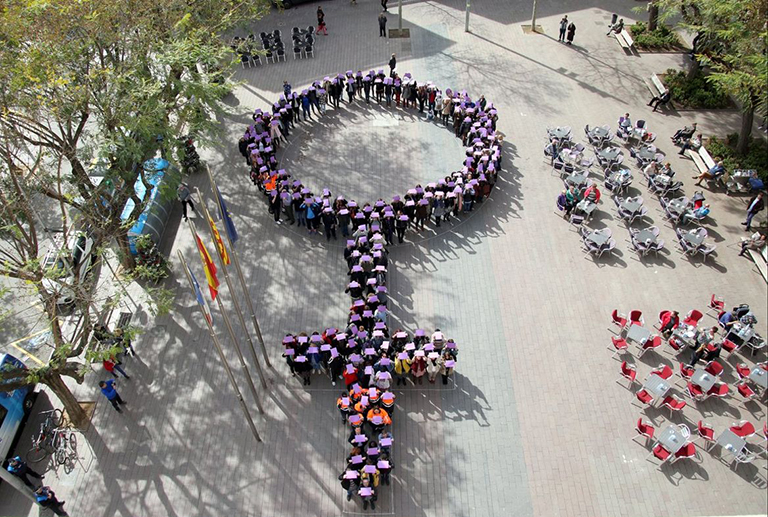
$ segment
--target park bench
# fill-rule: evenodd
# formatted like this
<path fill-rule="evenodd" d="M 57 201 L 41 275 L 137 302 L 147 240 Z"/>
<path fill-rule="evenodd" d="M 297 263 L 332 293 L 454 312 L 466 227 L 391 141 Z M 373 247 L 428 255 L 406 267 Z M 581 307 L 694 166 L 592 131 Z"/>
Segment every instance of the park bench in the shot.
<path fill-rule="evenodd" d="M 692 159 L 697 169 L 701 173 L 706 172 L 716 165 L 714 161 L 704 146 L 702 145 L 696 152 L 691 149 L 686 150 L 686 156 Z"/>
<path fill-rule="evenodd" d="M 750 257 L 753 261 L 766 282 L 768 282 L 768 247 L 764 246 L 759 250 L 747 250 Z M 741 238 L 742 241 L 746 240 L 746 238 Z"/>
<path fill-rule="evenodd" d="M 622 29 L 622 31 L 618 33 L 614 33 L 614 38 L 618 41 L 622 48 L 631 52 L 634 48 L 634 42 L 632 38 L 626 30 L 627 29 Z"/>
<path fill-rule="evenodd" d="M 646 86 L 650 92 L 653 97 L 658 97 L 662 95 L 666 89 L 660 78 L 656 74 L 652 74 L 650 78 L 644 80 Z M 660 103 L 659 108 L 665 107 L 666 104 L 673 110 L 672 99 L 666 103 Z"/>

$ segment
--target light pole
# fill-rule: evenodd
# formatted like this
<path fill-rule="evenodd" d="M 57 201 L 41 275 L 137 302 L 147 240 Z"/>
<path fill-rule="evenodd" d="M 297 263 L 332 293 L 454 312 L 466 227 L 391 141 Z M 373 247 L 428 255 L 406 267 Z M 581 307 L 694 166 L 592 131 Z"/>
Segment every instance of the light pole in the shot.
<path fill-rule="evenodd" d="M 398 0 L 398 30 L 400 35 L 402 35 L 402 0 Z"/>
<path fill-rule="evenodd" d="M 466 0 L 466 4 L 465 25 L 465 32 L 469 32 L 470 11 L 470 0 Z"/>
<path fill-rule="evenodd" d="M 531 30 L 532 32 L 536 32 L 536 18 L 537 4 L 537 0 L 533 0 L 532 22 L 531 26 Z"/>

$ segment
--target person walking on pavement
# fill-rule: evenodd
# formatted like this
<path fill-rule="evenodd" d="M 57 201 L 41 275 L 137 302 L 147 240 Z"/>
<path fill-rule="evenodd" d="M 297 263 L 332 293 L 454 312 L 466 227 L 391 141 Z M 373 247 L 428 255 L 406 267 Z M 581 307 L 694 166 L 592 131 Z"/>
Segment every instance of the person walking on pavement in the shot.
<path fill-rule="evenodd" d="M 187 211 L 187 204 L 191 208 L 193 212 L 195 211 L 194 204 L 192 200 L 191 193 L 189 187 L 186 182 L 181 182 L 177 189 L 177 196 L 180 201 L 182 205 L 183 218 L 186 222 L 188 220 Z"/>
<path fill-rule="evenodd" d="M 325 15 L 323 11 L 321 6 L 318 6 L 317 13 L 318 26 L 317 29 L 316 34 L 320 34 L 321 32 L 325 35 L 328 35 L 326 24 L 324 20 Z"/>
<path fill-rule="evenodd" d="M 394 75 L 396 64 L 396 56 L 393 52 L 389 61 L 390 73 L 390 77 L 394 77 Z"/>
<path fill-rule="evenodd" d="M 559 34 L 558 41 L 563 42 L 565 41 L 566 29 L 567 31 L 568 23 L 568 19 L 566 14 L 561 20 L 560 22 L 559 29 Z"/>
<path fill-rule="evenodd" d="M 387 6 L 388 0 L 381 0 L 381 4 L 384 12 L 385 11 L 386 13 L 387 9 Z"/>
<path fill-rule="evenodd" d="M 26 463 L 22 461 L 20 457 L 17 456 L 8 460 L 7 471 L 19 478 L 30 488 L 34 490 L 35 488 L 28 476 L 39 479 L 43 479 L 43 476 L 42 476 L 30 468 Z"/>
<path fill-rule="evenodd" d="M 764 197 L 763 191 L 752 197 L 749 202 L 747 212 L 747 216 L 746 221 L 740 224 L 746 226 L 745 231 L 751 231 L 751 223 L 754 217 L 765 208 Z"/>
<path fill-rule="evenodd" d="M 104 395 L 110 402 L 117 412 L 121 413 L 122 411 L 119 405 L 123 405 L 127 404 L 124 402 L 115 388 L 115 381 L 116 380 L 112 379 L 107 381 L 100 381 L 99 384 L 101 391 Z"/>
<path fill-rule="evenodd" d="M 387 18 L 383 11 L 381 12 L 378 17 L 379 31 L 379 37 L 386 37 L 386 30 Z"/>
<path fill-rule="evenodd" d="M 53 490 L 46 486 L 41 486 L 34 492 L 37 503 L 41 506 L 52 510 L 57 516 L 68 516 L 67 512 L 62 508 L 66 501 L 58 501 Z"/>
<path fill-rule="evenodd" d="M 568 25 L 567 30 L 567 43 L 568 45 L 572 45 L 573 39 L 576 31 L 576 27 L 574 23 L 572 22 Z"/>
<path fill-rule="evenodd" d="M 113 357 L 110 358 L 103 360 L 103 365 L 106 371 L 108 371 L 114 378 L 118 377 L 115 370 L 123 375 L 127 379 L 131 379 L 121 367 L 119 362 Z"/>

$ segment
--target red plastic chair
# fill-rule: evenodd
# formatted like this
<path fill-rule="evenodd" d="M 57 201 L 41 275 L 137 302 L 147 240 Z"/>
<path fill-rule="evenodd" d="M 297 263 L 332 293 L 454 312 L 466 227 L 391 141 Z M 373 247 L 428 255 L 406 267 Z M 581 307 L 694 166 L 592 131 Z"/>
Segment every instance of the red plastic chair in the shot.
<path fill-rule="evenodd" d="M 714 376 L 719 377 L 724 370 L 723 366 L 715 360 L 709 362 L 705 368 L 705 371 L 709 373 Z"/>
<path fill-rule="evenodd" d="M 667 342 L 667 343 L 671 349 L 672 348 L 674 352 L 672 353 L 679 353 L 684 346 L 681 342 L 679 342 L 675 336 L 670 336 Z"/>
<path fill-rule="evenodd" d="M 756 431 L 754 425 L 748 421 L 744 420 L 736 423 L 733 423 L 730 429 L 733 433 L 740 437 L 745 438 L 749 437 L 755 434 Z"/>
<path fill-rule="evenodd" d="M 647 458 L 648 459 L 653 456 L 661 461 L 660 466 L 666 462 L 671 456 L 671 452 L 669 451 L 660 444 L 658 444 L 653 447 L 652 451 Z"/>
<path fill-rule="evenodd" d="M 615 382 L 619 383 L 623 377 L 624 378 L 629 380 L 629 384 L 627 385 L 627 389 L 630 389 L 633 383 L 635 382 L 637 373 L 634 365 L 630 364 L 626 361 L 624 361 L 621 366 L 620 371 L 620 377 Z"/>
<path fill-rule="evenodd" d="M 628 345 L 627 341 L 623 338 L 617 337 L 611 337 L 612 343 L 612 347 L 610 346 L 606 347 L 610 350 L 613 346 L 614 352 L 612 359 L 619 353 L 624 353 L 628 352 Z"/>
<path fill-rule="evenodd" d="M 690 442 L 686 444 L 674 454 L 674 458 L 672 459 L 671 464 L 681 459 L 691 458 L 695 457 L 696 453 L 696 446 Z"/>
<path fill-rule="evenodd" d="M 728 356 L 729 356 L 740 349 L 740 346 L 737 345 L 728 339 L 724 339 L 721 346 L 721 350 L 725 352 L 727 352 Z"/>
<path fill-rule="evenodd" d="M 654 401 L 653 396 L 649 392 L 644 389 L 640 389 L 635 395 L 636 399 L 642 403 L 643 407 L 648 407 L 652 405 Z"/>
<path fill-rule="evenodd" d="M 662 341 L 661 336 L 655 335 L 648 339 L 643 345 L 639 354 L 638 353 L 638 358 L 642 356 L 646 351 L 660 347 L 662 345 Z"/>
<path fill-rule="evenodd" d="M 719 313 L 724 311 L 725 303 L 723 298 L 716 296 L 713 292 L 708 308 L 707 313 L 714 312 Z"/>
<path fill-rule="evenodd" d="M 726 383 L 722 382 L 718 382 L 713 385 L 707 393 L 707 396 L 712 396 L 722 398 L 726 397 L 730 391 L 729 387 Z"/>
<path fill-rule="evenodd" d="M 671 312 L 668 310 L 662 310 L 659 314 L 658 318 L 658 322 L 655 326 L 656 330 L 661 330 L 662 321 L 664 316 Z"/>
<path fill-rule="evenodd" d="M 632 310 L 629 315 L 629 324 L 632 325 L 642 325 L 644 324 L 644 320 L 642 316 L 642 311 L 636 310 Z"/>
<path fill-rule="evenodd" d="M 627 325 L 628 320 L 625 315 L 619 313 L 615 308 L 611 316 L 613 324 L 619 327 L 620 333 Z"/>
<path fill-rule="evenodd" d="M 743 380 L 749 377 L 751 370 L 745 363 L 741 363 L 736 366 L 736 372 L 740 380 Z"/>
<path fill-rule="evenodd" d="M 680 378 L 675 384 L 679 384 L 681 382 L 688 382 L 692 376 L 695 371 L 693 367 L 681 362 L 679 365 L 678 376 L 679 374 Z"/>
<path fill-rule="evenodd" d="M 686 388 L 687 393 L 690 397 L 696 401 L 702 401 L 706 399 L 707 395 L 703 391 L 701 387 L 688 381 Z"/>
<path fill-rule="evenodd" d="M 698 430 L 699 438 L 703 439 L 705 444 L 705 450 L 709 450 L 710 447 L 716 442 L 714 429 L 711 425 L 707 424 L 700 420 L 698 423 Z"/>
<path fill-rule="evenodd" d="M 758 400 L 759 398 L 758 394 L 748 385 L 743 382 L 736 385 L 738 393 L 743 397 L 743 401 L 746 406 L 746 403 L 754 400 Z"/>
<path fill-rule="evenodd" d="M 649 375 L 656 375 L 660 377 L 665 380 L 670 378 L 674 373 L 674 372 L 670 366 L 664 364 L 660 364 L 657 368 L 651 371 Z"/>
<path fill-rule="evenodd" d="M 637 422 L 635 430 L 637 434 L 634 435 L 632 439 L 635 440 L 639 436 L 646 436 L 646 441 L 645 445 L 647 446 L 650 441 L 653 437 L 655 432 L 654 426 L 650 423 L 644 421 L 641 417 Z"/>
<path fill-rule="evenodd" d="M 685 401 L 679 398 L 674 395 L 667 395 L 662 402 L 662 406 L 667 408 L 670 412 L 670 420 L 673 412 L 680 412 L 687 404 Z"/>
<path fill-rule="evenodd" d="M 691 326 L 696 327 L 699 321 L 703 316 L 703 315 L 700 311 L 693 309 L 687 315 L 683 321 L 682 324 Z"/>

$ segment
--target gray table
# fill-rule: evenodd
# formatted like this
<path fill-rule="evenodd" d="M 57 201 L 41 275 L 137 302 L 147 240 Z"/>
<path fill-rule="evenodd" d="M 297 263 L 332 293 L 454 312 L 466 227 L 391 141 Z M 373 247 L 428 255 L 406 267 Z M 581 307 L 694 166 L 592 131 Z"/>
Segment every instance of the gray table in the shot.
<path fill-rule="evenodd" d="M 573 173 L 565 178 L 565 181 L 569 184 L 579 188 L 586 184 L 587 180 L 587 175 L 580 173 Z"/>
<path fill-rule="evenodd" d="M 734 456 L 742 451 L 746 445 L 746 440 L 739 436 L 729 429 L 725 429 L 717 439 L 716 443 L 721 446 L 721 450 L 725 450 L 730 454 Z"/>
<path fill-rule="evenodd" d="M 634 342 L 642 346 L 651 336 L 651 332 L 643 326 L 639 325 L 630 325 L 629 329 L 626 335 L 626 339 Z"/>
<path fill-rule="evenodd" d="M 717 380 L 716 377 L 710 374 L 701 368 L 697 368 L 694 372 L 690 379 L 691 383 L 700 387 L 705 394 L 710 390 Z"/>
<path fill-rule="evenodd" d="M 757 366 L 752 369 L 748 378 L 756 384 L 764 389 L 768 389 L 768 372 L 761 367 Z"/>
<path fill-rule="evenodd" d="M 696 234 L 689 232 L 683 232 L 683 239 L 687 242 L 692 246 L 697 249 L 702 245 L 704 240 L 704 236 L 700 234 Z"/>
<path fill-rule="evenodd" d="M 570 137 L 571 131 L 569 128 L 564 128 L 558 127 L 550 130 L 549 133 L 550 135 L 558 139 L 562 139 Z"/>
<path fill-rule="evenodd" d="M 610 134 L 610 130 L 602 127 L 595 127 L 590 130 L 590 135 L 595 138 L 602 139 L 603 139 L 607 138 Z"/>
<path fill-rule="evenodd" d="M 643 204 L 634 200 L 625 200 L 620 203 L 620 207 L 629 212 L 635 214 L 639 212 L 642 208 Z"/>
<path fill-rule="evenodd" d="M 654 397 L 654 404 L 660 403 L 662 398 L 670 390 L 670 384 L 659 376 L 651 374 L 642 387 Z"/>
<path fill-rule="evenodd" d="M 688 436 L 684 436 L 684 433 L 678 425 L 670 425 L 660 433 L 657 439 L 658 443 L 660 444 L 674 455 L 677 452 L 688 442 Z"/>
<path fill-rule="evenodd" d="M 645 161 L 649 161 L 653 160 L 657 152 L 654 148 L 654 151 L 647 147 L 644 147 L 636 151 L 636 156 L 638 156 L 641 160 Z"/>
<path fill-rule="evenodd" d="M 655 244 L 657 241 L 657 237 L 650 231 L 646 229 L 643 229 L 633 236 L 636 241 L 640 243 L 644 244 L 649 241 Z"/>
<path fill-rule="evenodd" d="M 673 336 L 683 343 L 689 347 L 695 344 L 694 337 L 695 339 L 695 328 L 691 327 L 692 330 L 690 332 L 686 329 L 682 329 L 679 327 L 673 331 Z"/>
<path fill-rule="evenodd" d="M 610 236 L 606 234 L 595 231 L 590 234 L 584 239 L 593 243 L 599 247 L 602 247 L 608 243 Z"/>
<path fill-rule="evenodd" d="M 576 209 L 582 212 L 589 217 L 596 208 L 597 204 L 586 199 L 581 201 L 576 205 Z"/>
<path fill-rule="evenodd" d="M 600 157 L 610 162 L 614 162 L 621 153 L 621 150 L 617 147 L 606 147 L 608 148 L 597 150 L 596 152 Z"/>
<path fill-rule="evenodd" d="M 673 212 L 679 215 L 683 213 L 687 210 L 687 203 L 684 203 L 679 197 L 674 199 L 670 200 L 667 206 Z"/>

